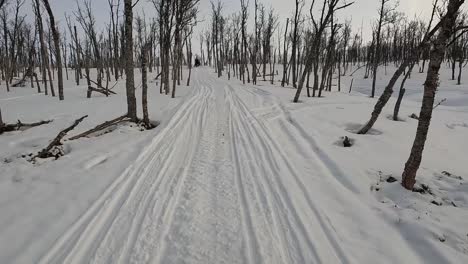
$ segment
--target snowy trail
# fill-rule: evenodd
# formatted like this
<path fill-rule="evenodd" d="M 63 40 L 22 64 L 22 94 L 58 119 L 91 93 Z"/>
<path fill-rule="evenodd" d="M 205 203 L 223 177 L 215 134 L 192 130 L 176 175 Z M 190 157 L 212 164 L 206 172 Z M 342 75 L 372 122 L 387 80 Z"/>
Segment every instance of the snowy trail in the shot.
<path fill-rule="evenodd" d="M 215 77 L 203 68 L 194 72 L 194 88 L 175 114 L 134 162 L 56 242 L 54 246 L 42 257 L 40 263 L 311 263 L 373 263 L 378 258 L 380 263 L 417 263 L 423 260 L 410 249 L 397 230 L 383 220 L 367 205 L 359 199 L 359 189 L 349 181 L 339 167 L 297 123 L 284 105 L 267 92 L 256 88 L 236 86 Z M 257 115 L 253 107 L 270 107 L 278 117 L 272 121 Z M 258 102 L 263 105 L 253 106 L 247 102 Z"/>

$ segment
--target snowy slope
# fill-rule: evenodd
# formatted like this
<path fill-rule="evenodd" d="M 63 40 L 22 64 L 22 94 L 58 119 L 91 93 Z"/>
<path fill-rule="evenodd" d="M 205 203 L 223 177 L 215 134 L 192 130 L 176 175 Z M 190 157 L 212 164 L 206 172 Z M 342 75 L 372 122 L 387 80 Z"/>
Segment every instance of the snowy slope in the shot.
<path fill-rule="evenodd" d="M 62 128 L 83 114 L 91 115 L 77 129 L 76 133 L 122 114 L 125 108 L 123 83 L 118 85 L 118 95 L 108 98 L 101 96 L 86 100 L 84 87 L 66 89 L 66 102 L 36 94 L 29 88 L 18 88 L 13 93 L 0 92 L 0 101 L 5 121 L 10 122 L 20 117 L 24 121 L 53 118 L 54 123 L 25 131 L 0 135 L 0 202 L 0 263 L 341 263 L 468 263 L 468 170 L 466 156 L 468 128 L 468 100 L 466 86 L 451 85 L 451 81 L 443 81 L 439 97 L 448 100 L 436 109 L 418 182 L 430 186 L 428 194 L 406 192 L 399 184 L 385 182 L 390 175 L 399 180 L 413 140 L 417 121 L 406 117 L 418 111 L 424 74 L 415 73 L 408 85 L 408 94 L 401 111 L 404 122 L 391 121 L 386 116 L 393 111 L 393 99 L 370 135 L 357 135 L 349 132 L 366 121 L 376 99 L 368 98 L 370 80 L 365 80 L 356 72 L 354 93 L 327 93 L 325 98 L 303 98 L 300 104 L 291 103 L 294 90 L 259 82 L 259 86 L 243 85 L 237 80 L 217 79 L 210 68 L 194 70 L 192 87 L 180 87 L 178 99 L 171 99 L 159 94 L 153 83 L 150 94 L 151 118 L 162 123 L 156 130 L 142 132 L 130 127 L 121 127 L 107 135 L 65 143 L 69 153 L 58 160 L 33 165 L 21 158 L 21 154 L 39 150 Z M 353 148 L 343 148 L 339 141 L 343 135 L 355 140 Z M 350 77 L 344 77 L 343 88 L 349 85 Z M 384 84 L 388 76 L 382 75 L 379 83 Z"/>

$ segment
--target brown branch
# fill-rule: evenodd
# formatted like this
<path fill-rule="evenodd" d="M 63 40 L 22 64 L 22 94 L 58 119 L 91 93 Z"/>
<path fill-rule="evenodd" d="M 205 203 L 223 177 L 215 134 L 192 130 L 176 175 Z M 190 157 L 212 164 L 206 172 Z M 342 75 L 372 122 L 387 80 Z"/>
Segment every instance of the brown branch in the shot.
<path fill-rule="evenodd" d="M 69 138 L 69 140 L 75 140 L 80 138 L 89 136 L 91 134 L 95 133 L 111 126 L 125 121 L 129 121 L 130 119 L 125 115 L 126 116 L 121 116 L 112 120 L 108 121 L 105 122 L 91 129 L 73 137 Z"/>
<path fill-rule="evenodd" d="M 51 123 L 54 120 L 49 120 L 41 121 L 33 123 L 22 123 L 19 119 L 16 124 L 0 124 L 0 134 L 7 132 L 17 131 L 23 129 L 23 130 L 30 129 L 30 128 L 42 125 Z"/>
<path fill-rule="evenodd" d="M 38 157 L 41 158 L 47 158 L 55 156 L 49 151 L 51 151 L 53 147 L 57 146 L 62 145 L 61 140 L 65 137 L 68 132 L 72 130 L 80 123 L 86 118 L 89 116 L 87 115 L 84 116 L 74 121 L 72 125 L 61 131 L 59 133 L 49 145 L 38 153 L 35 157 L 34 155 L 33 160 Z"/>

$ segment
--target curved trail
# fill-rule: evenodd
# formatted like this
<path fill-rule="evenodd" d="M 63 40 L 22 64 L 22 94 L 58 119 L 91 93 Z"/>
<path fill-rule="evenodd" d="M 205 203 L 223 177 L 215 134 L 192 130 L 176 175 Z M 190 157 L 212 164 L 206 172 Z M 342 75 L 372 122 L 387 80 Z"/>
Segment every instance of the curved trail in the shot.
<path fill-rule="evenodd" d="M 355 229 L 369 239 L 369 246 L 382 238 L 375 234 L 367 234 L 362 225 L 366 220 L 351 211 L 355 207 L 368 214 L 364 217 L 377 217 L 370 209 L 360 204 L 355 186 L 348 182 L 337 166 L 299 126 L 280 102 L 263 90 L 247 87 L 235 87 L 209 73 L 204 68 L 194 72 L 193 91 L 185 99 L 171 119 L 154 138 L 133 164 L 129 166 L 67 231 L 58 238 L 54 246 L 42 256 L 40 263 L 291 263 L 357 263 L 374 260 L 375 254 L 358 254 L 352 251 L 361 245 L 353 245 L 353 239 L 345 236 Z M 249 98 L 271 107 L 280 118 L 272 124 L 257 116 L 244 98 Z M 357 222 L 352 226 L 340 226 L 336 219 L 346 215 Z M 404 243 L 396 233 L 392 240 Z"/>

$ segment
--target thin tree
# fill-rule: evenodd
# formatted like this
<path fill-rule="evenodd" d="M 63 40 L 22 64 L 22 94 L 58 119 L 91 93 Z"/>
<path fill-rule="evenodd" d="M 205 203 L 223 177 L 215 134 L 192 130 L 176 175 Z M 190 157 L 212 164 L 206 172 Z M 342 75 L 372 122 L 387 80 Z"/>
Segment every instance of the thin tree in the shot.
<path fill-rule="evenodd" d="M 369 120 L 357 133 L 360 134 L 367 134 L 368 132 L 373 126 L 378 119 L 383 109 L 387 103 L 391 96 L 393 92 L 393 88 L 399 78 L 404 72 L 407 67 L 413 62 L 418 60 L 420 53 L 430 46 L 430 41 L 435 34 L 436 34 L 445 18 L 441 18 L 441 20 L 431 29 L 432 20 L 434 17 L 433 15 L 429 23 L 428 29 L 422 40 L 420 42 L 419 46 L 412 50 L 412 52 L 405 58 L 397 69 L 394 73 L 377 102 L 371 114 L 371 118 Z M 433 9 L 434 10 L 437 10 L 437 6 L 438 0 L 434 0 Z M 433 11 L 434 15 L 435 11 Z"/>
<path fill-rule="evenodd" d="M 464 0 L 449 0 L 446 13 L 441 22 L 440 32 L 434 41 L 430 57 L 429 66 L 425 83 L 424 84 L 424 94 L 415 139 L 408 159 L 406 163 L 402 177 L 402 183 L 403 187 L 409 190 L 413 190 L 415 182 L 416 175 L 422 160 L 422 156 L 426 141 L 433 111 L 435 94 L 439 85 L 439 71 L 444 58 L 445 52 L 447 48 L 447 43 L 454 32 L 454 28 L 460 7 L 464 2 Z"/>
<path fill-rule="evenodd" d="M 296 73 L 297 69 L 296 61 L 297 57 L 298 35 L 298 31 L 302 9 L 302 8 L 304 4 L 303 0 L 295 0 L 295 13 L 293 23 L 293 28 L 291 46 L 291 53 L 292 51 L 291 58 L 291 63 L 292 71 L 293 83 L 292 83 L 294 88 L 297 88 L 297 77 Z"/>
<path fill-rule="evenodd" d="M 305 66 L 298 84 L 297 90 L 293 101 L 296 103 L 299 101 L 300 96 L 304 83 L 309 72 L 314 68 L 314 85 L 313 89 L 314 94 L 318 86 L 318 70 L 319 56 L 322 39 L 325 30 L 329 24 L 335 12 L 343 9 L 353 4 L 354 2 L 344 3 L 341 5 L 337 5 L 342 1 L 338 0 L 325 0 L 323 4 L 321 12 L 320 20 L 316 20 L 313 14 L 313 10 L 315 1 L 313 1 L 310 10 L 310 15 L 314 29 L 314 37 L 312 41 L 312 45 L 308 46 L 307 52 Z"/>
<path fill-rule="evenodd" d="M 57 27 L 56 28 L 55 19 L 53 13 L 48 0 L 42 0 L 49 17 L 50 25 L 54 41 L 55 55 L 56 64 L 58 77 L 58 86 L 59 100 L 64 100 L 63 84 L 62 63 L 61 53 L 60 42 L 60 34 Z"/>
<path fill-rule="evenodd" d="M 382 29 L 386 24 L 391 23 L 395 21 L 394 11 L 396 7 L 388 7 L 388 3 L 393 0 L 380 0 L 379 18 L 377 26 L 376 39 L 374 48 L 373 67 L 373 75 L 372 86 L 371 97 L 374 98 L 376 85 L 378 66 L 381 58 L 381 47 Z"/>
<path fill-rule="evenodd" d="M 127 117 L 131 119 L 131 121 L 136 122 L 138 121 L 137 114 L 136 99 L 135 95 L 134 74 L 133 46 L 133 5 L 132 0 L 124 0 L 125 31 L 125 64 L 126 84 L 127 106 Z"/>
<path fill-rule="evenodd" d="M 142 103 L 143 121 L 142 119 L 143 124 L 147 129 L 151 127 L 151 125 L 149 119 L 148 109 L 147 94 L 148 87 L 147 80 L 147 57 L 150 46 L 150 45 L 151 44 L 147 43 L 142 47 L 141 56 L 142 80 Z"/>

